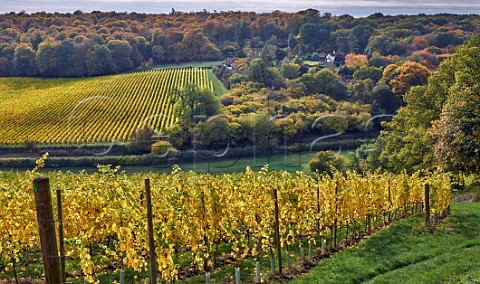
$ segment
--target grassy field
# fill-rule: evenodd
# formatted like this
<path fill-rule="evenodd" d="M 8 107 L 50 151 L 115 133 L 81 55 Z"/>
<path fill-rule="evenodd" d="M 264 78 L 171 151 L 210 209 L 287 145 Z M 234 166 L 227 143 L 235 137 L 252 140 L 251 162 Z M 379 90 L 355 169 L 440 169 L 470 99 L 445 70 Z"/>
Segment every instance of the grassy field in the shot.
<path fill-rule="evenodd" d="M 166 69 L 185 68 L 210 68 L 219 65 L 223 61 L 206 61 L 204 62 L 185 62 L 177 64 L 174 63 L 170 64 L 155 65 L 151 67 L 150 66 L 150 70 L 162 70 Z"/>
<path fill-rule="evenodd" d="M 184 170 L 188 170 L 201 171 L 213 173 L 222 173 L 243 172 L 248 165 L 253 171 L 258 171 L 267 164 L 269 165 L 269 170 L 274 171 L 280 171 L 284 170 L 289 172 L 304 171 L 308 172 L 308 162 L 314 157 L 316 153 L 299 153 L 287 155 L 280 154 L 260 156 L 250 157 L 242 157 L 238 159 L 230 159 L 222 161 L 188 163 L 180 164 L 180 167 Z"/>
<path fill-rule="evenodd" d="M 390 227 L 381 231 L 355 248 L 339 253 L 328 259 L 322 260 L 319 265 L 307 275 L 290 282 L 291 284 L 335 283 L 480 283 L 480 203 L 452 203 L 452 214 L 431 234 L 422 230 L 422 215 L 393 223 Z"/>
<path fill-rule="evenodd" d="M 253 171 L 258 171 L 268 163 L 270 171 L 280 171 L 284 170 L 289 172 L 304 171 L 308 172 L 308 163 L 315 155 L 315 153 L 297 153 L 288 155 L 276 154 L 251 157 L 240 157 L 237 159 L 229 159 L 212 161 L 208 162 L 204 161 L 200 162 L 189 162 L 179 163 L 180 168 L 184 171 L 191 171 L 217 173 L 227 173 L 244 172 L 248 165 Z M 126 166 L 120 168 L 128 174 L 154 172 L 171 172 L 173 164 L 164 164 L 155 166 Z M 44 171 L 64 171 L 78 172 L 84 170 L 90 173 L 98 172 L 96 167 L 89 168 L 81 167 L 71 167 L 63 168 L 45 168 Z M 53 163 L 55 163 L 55 158 L 48 158 Z"/>
<path fill-rule="evenodd" d="M 208 70 L 208 74 L 209 78 L 213 83 L 215 93 L 219 98 L 228 92 L 228 90 L 213 72 L 212 70 Z"/>
<path fill-rule="evenodd" d="M 133 73 L 82 79 L 46 79 L 24 78 L 0 78 L 0 127 L 0 144 L 13 145 L 22 144 L 26 141 L 33 141 L 42 144 L 61 144 L 70 143 L 77 144 L 97 142 L 126 141 L 140 127 L 148 125 L 155 129 L 160 130 L 174 123 L 176 119 L 173 113 L 172 95 L 187 84 L 193 84 L 211 89 L 220 95 L 225 92 L 217 78 L 215 83 L 210 69 L 176 69 Z"/>

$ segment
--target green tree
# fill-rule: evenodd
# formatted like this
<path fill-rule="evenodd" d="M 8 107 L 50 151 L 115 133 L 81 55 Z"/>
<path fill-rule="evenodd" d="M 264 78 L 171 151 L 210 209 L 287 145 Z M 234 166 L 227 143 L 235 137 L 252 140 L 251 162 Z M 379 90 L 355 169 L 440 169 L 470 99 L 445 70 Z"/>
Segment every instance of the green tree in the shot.
<path fill-rule="evenodd" d="M 283 76 L 284 77 L 290 79 L 294 79 L 298 77 L 299 73 L 300 67 L 298 64 L 292 63 L 285 63 L 287 64 L 283 64 L 280 70 Z"/>
<path fill-rule="evenodd" d="M 166 53 L 165 49 L 161 46 L 153 46 L 152 49 L 152 57 L 155 63 L 157 63 L 157 64 L 165 61 L 165 53 Z"/>
<path fill-rule="evenodd" d="M 275 123 L 274 120 L 270 119 L 270 115 L 266 112 L 258 112 L 260 113 L 250 114 L 247 119 L 247 125 L 245 125 L 244 130 L 248 136 L 249 142 L 253 145 L 259 150 L 266 150 L 276 145 L 277 141 L 274 134 Z"/>
<path fill-rule="evenodd" d="M 16 76 L 33 76 L 37 74 L 36 71 L 35 52 L 32 48 L 25 44 L 19 44 L 15 49 L 13 62 Z"/>
<path fill-rule="evenodd" d="M 221 116 L 217 116 L 207 120 L 201 124 L 200 129 L 200 145 L 210 150 L 219 150 L 227 148 L 229 143 L 230 137 L 229 121 L 225 117 Z"/>
<path fill-rule="evenodd" d="M 316 154 L 315 158 L 309 161 L 309 167 L 310 171 L 314 172 L 318 171 L 320 173 L 325 173 L 331 175 L 336 171 L 343 171 L 345 165 L 345 161 L 344 157 L 340 155 L 336 155 L 334 151 L 329 150 L 327 151 L 321 151 Z"/>
<path fill-rule="evenodd" d="M 355 80 L 363 80 L 370 79 L 375 83 L 379 81 L 382 78 L 383 72 L 382 68 L 370 67 L 368 67 L 364 66 L 354 72 L 353 76 Z"/>
<path fill-rule="evenodd" d="M 324 94 L 332 97 L 337 100 L 345 99 L 347 92 L 347 88 L 343 82 L 341 81 L 339 76 L 329 69 L 322 69 L 313 76 L 315 80 L 315 86 L 316 84 L 315 92 L 320 94 Z"/>
<path fill-rule="evenodd" d="M 57 76 L 58 66 L 56 50 L 59 45 L 49 41 L 43 41 L 38 47 L 36 55 L 36 61 L 37 69 L 41 76 L 46 77 L 53 77 Z"/>
<path fill-rule="evenodd" d="M 322 69 L 314 74 L 314 75 L 307 73 L 298 78 L 296 82 L 304 85 L 306 89 L 307 94 L 312 94 L 316 93 L 330 96 L 337 100 L 345 99 L 347 94 L 347 88 L 345 84 L 341 81 L 339 76 L 329 69 Z"/>
<path fill-rule="evenodd" d="M 151 152 L 152 148 L 152 144 L 154 144 L 153 135 L 154 137 L 155 132 L 150 126 L 146 125 L 143 127 L 138 129 L 131 135 L 130 140 L 127 145 L 127 151 L 135 153 L 147 153 Z"/>
<path fill-rule="evenodd" d="M 456 52 L 453 56 L 451 62 L 451 68 L 456 71 L 452 81 L 448 82 L 447 96 L 446 101 L 443 105 L 441 114 L 439 119 L 433 123 L 432 133 L 434 140 L 434 156 L 439 164 L 444 168 L 454 171 L 462 170 L 465 171 L 478 171 L 480 167 L 480 74 L 480 39 L 480 35 L 476 35 Z"/>
<path fill-rule="evenodd" d="M 220 106 L 219 100 L 211 90 L 207 89 L 202 89 L 194 85 L 188 85 L 179 92 L 174 107 L 176 115 L 181 119 L 189 123 L 195 123 L 199 120 L 204 120 L 207 118 L 218 114 Z"/>
<path fill-rule="evenodd" d="M 131 59 L 133 49 L 128 41 L 124 40 L 113 40 L 108 42 L 107 46 L 110 52 L 111 56 L 111 60 L 117 72 L 122 72 L 127 71 L 133 68 L 134 64 L 132 58 Z"/>
<path fill-rule="evenodd" d="M 57 69 L 57 74 L 62 77 L 69 77 L 73 75 L 71 71 L 72 63 L 70 60 L 71 55 L 73 52 L 73 43 L 69 41 L 63 41 L 56 47 Z"/>
<path fill-rule="evenodd" d="M 95 45 L 93 51 L 87 59 L 88 73 L 91 76 L 105 75 L 106 74 L 112 73 L 113 67 L 110 52 L 106 45 Z"/>
<path fill-rule="evenodd" d="M 349 39 L 352 44 L 352 48 L 354 52 L 359 53 L 364 53 L 366 47 L 372 34 L 373 34 L 373 30 L 371 27 L 364 25 L 361 24 L 354 27 L 351 31 L 349 35 Z"/>
<path fill-rule="evenodd" d="M 11 75 L 11 70 L 13 69 L 13 65 L 11 61 L 6 57 L 2 56 L 1 58 L 0 56 L 0 77 L 6 77 Z"/>
<path fill-rule="evenodd" d="M 329 40 L 330 34 L 328 27 L 323 24 L 319 24 L 307 23 L 301 27 L 300 32 L 300 36 L 305 44 L 310 44 L 314 47 L 318 47 L 325 43 Z"/>
<path fill-rule="evenodd" d="M 387 114 L 394 114 L 402 104 L 402 99 L 394 94 L 386 83 L 382 82 L 378 82 L 372 90 L 371 95 L 373 104 L 377 107 L 382 111 Z"/>

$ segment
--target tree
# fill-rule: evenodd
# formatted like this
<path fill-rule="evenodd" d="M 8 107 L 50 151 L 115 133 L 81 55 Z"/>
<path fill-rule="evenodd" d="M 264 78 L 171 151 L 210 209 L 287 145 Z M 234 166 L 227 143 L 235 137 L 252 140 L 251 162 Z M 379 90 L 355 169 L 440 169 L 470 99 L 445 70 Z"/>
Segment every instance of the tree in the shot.
<path fill-rule="evenodd" d="M 219 150 L 227 148 L 230 139 L 230 135 L 229 122 L 225 117 L 218 116 L 211 119 L 209 119 L 200 125 L 200 146 L 206 147 L 210 150 Z"/>
<path fill-rule="evenodd" d="M 399 109 L 397 116 L 393 118 L 391 122 L 385 123 L 385 131 L 382 132 L 381 137 L 385 144 L 381 155 L 388 160 L 387 164 L 390 170 L 397 172 L 404 170 L 411 172 L 416 170 L 432 168 L 433 163 L 432 151 L 433 141 L 428 132 L 431 126 L 431 122 L 438 117 L 437 111 L 432 111 L 435 107 L 436 95 L 428 92 L 425 86 L 411 87 L 409 92 L 403 97 L 407 105 Z"/>
<path fill-rule="evenodd" d="M 165 61 L 165 49 L 161 46 L 153 46 L 152 49 L 152 57 L 155 63 L 157 63 L 157 64 Z"/>
<path fill-rule="evenodd" d="M 274 120 L 270 119 L 270 115 L 266 112 L 258 112 L 260 113 L 251 114 L 247 116 L 246 125 L 244 123 L 244 128 L 243 130 L 247 135 L 249 142 L 253 145 L 259 150 L 267 150 L 274 146 L 277 142 L 274 136 L 274 129 L 275 125 Z"/>
<path fill-rule="evenodd" d="M 14 64 L 15 74 L 18 76 L 32 76 L 36 75 L 35 51 L 26 44 L 19 44 L 15 50 L 13 64 Z"/>
<path fill-rule="evenodd" d="M 346 97 L 347 89 L 345 85 L 340 79 L 338 75 L 328 69 L 323 69 L 314 74 L 314 78 L 316 82 L 316 93 L 328 95 L 332 97 L 337 100 L 340 100 Z"/>
<path fill-rule="evenodd" d="M 345 160 L 343 156 L 337 155 L 333 151 L 329 150 L 327 151 L 321 151 L 316 154 L 315 158 L 309 161 L 309 167 L 310 171 L 314 172 L 318 171 L 320 173 L 325 173 L 331 175 L 336 171 L 342 171 L 345 165 Z"/>
<path fill-rule="evenodd" d="M 354 52 L 359 53 L 363 53 L 374 30 L 370 27 L 365 25 L 356 25 L 351 31 L 349 35 L 349 39 L 352 43 L 353 49 Z"/>
<path fill-rule="evenodd" d="M 58 67 L 56 48 L 59 46 L 49 41 L 43 41 L 39 46 L 36 55 L 36 61 L 37 69 L 41 76 L 46 77 L 54 77 L 57 75 Z"/>
<path fill-rule="evenodd" d="M 441 32 L 436 35 L 434 40 L 433 41 L 434 45 L 440 48 L 444 48 L 450 45 L 457 45 L 462 43 L 463 41 L 464 40 L 455 35 L 449 32 Z"/>
<path fill-rule="evenodd" d="M 434 156 L 439 165 L 443 168 L 453 171 L 478 171 L 480 167 L 480 67 L 478 63 L 480 60 L 480 36 L 478 34 L 470 39 L 466 44 L 456 51 L 451 61 L 451 68 L 455 71 L 453 81 L 447 82 L 443 82 L 448 84 L 447 95 L 446 101 L 443 105 L 440 118 L 434 122 L 431 133 L 434 139 Z"/>
<path fill-rule="evenodd" d="M 0 77 L 6 77 L 11 75 L 11 71 L 13 68 L 12 62 L 6 57 L 2 56 L 1 58 L 0 56 Z"/>
<path fill-rule="evenodd" d="M 201 59 L 201 49 L 210 43 L 207 37 L 203 34 L 203 30 L 198 28 L 196 29 L 189 29 L 185 34 L 182 41 L 183 43 L 189 51 L 189 53 L 193 59 Z"/>
<path fill-rule="evenodd" d="M 129 42 L 124 40 L 113 40 L 107 43 L 107 47 L 110 52 L 111 56 L 111 61 L 117 72 L 122 72 L 127 71 L 133 68 L 134 64 L 131 58 L 132 52 L 132 48 Z"/>
<path fill-rule="evenodd" d="M 389 86 L 383 82 L 378 82 L 372 90 L 371 94 L 372 98 L 373 104 L 381 109 L 384 113 L 393 115 L 398 109 L 402 104 L 402 99 L 394 94 L 391 90 Z"/>
<path fill-rule="evenodd" d="M 73 53 L 73 43 L 69 41 L 62 41 L 56 48 L 57 70 L 57 72 L 58 76 L 65 77 L 69 77 L 73 75 L 71 70 L 72 66 L 71 64 L 74 63 L 74 64 L 78 64 L 76 61 L 75 63 L 70 61 L 71 54 Z"/>
<path fill-rule="evenodd" d="M 345 84 L 341 81 L 339 76 L 332 71 L 328 69 L 322 69 L 313 75 L 308 73 L 303 75 L 295 81 L 302 84 L 306 87 L 307 94 L 312 94 L 316 93 L 330 96 L 337 100 L 346 98 L 347 88 Z"/>
<path fill-rule="evenodd" d="M 385 158 L 389 169 L 397 172 L 405 170 L 412 171 L 423 169 L 433 169 L 435 166 L 433 152 L 434 140 L 430 133 L 432 126 L 432 122 L 439 119 L 442 107 L 447 97 L 449 87 L 453 84 L 455 76 L 455 70 L 452 65 L 452 62 L 446 61 L 439 67 L 439 72 L 434 74 L 428 81 L 430 83 L 426 86 L 413 86 L 403 97 L 405 105 L 399 109 L 397 115 L 393 118 L 391 122 L 385 123 L 385 131 L 382 131 L 380 138 L 383 147 L 381 157 Z"/>
<path fill-rule="evenodd" d="M 204 60 L 216 60 L 219 58 L 220 58 L 221 53 L 219 48 L 218 48 L 212 43 L 207 43 L 200 49 L 201 59 Z"/>
<path fill-rule="evenodd" d="M 384 70 L 382 78 L 382 81 L 389 85 L 397 96 L 401 96 L 407 92 L 411 86 L 417 86 L 426 85 L 431 74 L 429 70 L 424 66 L 418 63 L 414 62 L 406 61 L 402 65 L 398 66 L 394 64 L 387 66 Z"/>
<path fill-rule="evenodd" d="M 310 44 L 314 47 L 318 47 L 328 41 L 330 36 L 330 33 L 328 29 L 329 28 L 322 24 L 305 23 L 301 28 L 300 31 L 300 36 L 305 44 Z"/>
<path fill-rule="evenodd" d="M 89 76 L 95 76 L 108 74 L 112 73 L 113 67 L 110 52 L 106 45 L 95 45 L 93 51 L 87 61 L 88 71 Z"/>
<path fill-rule="evenodd" d="M 273 82 L 278 76 L 275 72 L 273 68 L 269 67 L 266 61 L 261 58 L 256 58 L 251 61 L 250 65 L 249 76 L 251 80 L 257 82 L 265 84 L 268 87 L 272 86 Z"/>
<path fill-rule="evenodd" d="M 378 82 L 381 78 L 383 74 L 383 72 L 382 68 L 370 67 L 361 67 L 360 69 L 356 70 L 353 76 L 355 80 L 362 80 L 371 79 L 374 83 Z"/>
<path fill-rule="evenodd" d="M 368 59 L 366 55 L 364 54 L 356 54 L 350 53 L 346 55 L 345 59 L 345 63 L 347 67 L 352 68 L 358 69 L 359 68 L 368 66 Z"/>
<path fill-rule="evenodd" d="M 29 34 L 29 38 L 31 43 L 34 50 L 37 50 L 38 47 L 41 42 L 43 42 L 46 36 L 43 32 L 36 30 Z"/>
<path fill-rule="evenodd" d="M 143 127 L 138 129 L 131 135 L 130 140 L 126 147 L 129 152 L 140 153 L 147 153 L 151 152 L 152 148 L 152 144 L 155 142 L 153 139 L 155 132 L 150 126 L 146 125 Z"/>
<path fill-rule="evenodd" d="M 174 108 L 177 116 L 188 123 L 195 123 L 200 120 L 204 120 L 210 117 L 218 114 L 220 106 L 219 100 L 211 90 L 207 89 L 201 89 L 194 85 L 188 85 L 180 91 L 177 96 Z"/>
<path fill-rule="evenodd" d="M 68 63 L 70 67 L 69 71 L 70 69 L 69 76 L 80 77 L 84 76 L 88 74 L 87 59 L 87 45 L 84 43 L 77 43 L 73 45 L 73 47 L 72 51 L 68 59 Z"/>
<path fill-rule="evenodd" d="M 371 99 L 370 86 L 371 80 L 357 80 L 353 86 L 353 94 L 352 98 L 353 98 L 355 102 L 359 102 L 363 104 L 371 103 Z M 349 100 L 352 101 L 352 99 Z"/>
<path fill-rule="evenodd" d="M 294 79 L 298 77 L 299 73 L 300 67 L 298 64 L 292 63 L 285 63 L 287 64 L 283 64 L 280 70 L 282 74 L 283 77 L 290 79 Z"/>

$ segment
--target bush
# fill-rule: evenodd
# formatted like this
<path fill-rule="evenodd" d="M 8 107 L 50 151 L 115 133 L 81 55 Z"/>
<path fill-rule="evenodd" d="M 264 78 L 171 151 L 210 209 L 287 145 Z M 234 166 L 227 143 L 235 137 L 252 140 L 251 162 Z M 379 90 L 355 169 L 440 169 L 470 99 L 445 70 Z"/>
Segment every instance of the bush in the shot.
<path fill-rule="evenodd" d="M 153 129 L 148 126 L 144 126 L 144 127 L 139 129 L 134 133 L 133 133 L 131 137 L 131 141 L 127 145 L 127 151 L 130 153 L 147 153 L 151 151 L 151 145 L 155 142 L 151 139 L 155 133 Z"/>
<path fill-rule="evenodd" d="M 27 140 L 29 139 L 25 140 L 23 144 L 26 149 L 31 151 L 36 149 L 37 145 L 35 141 L 31 140 Z"/>
<path fill-rule="evenodd" d="M 157 156 L 164 156 L 168 155 L 169 151 L 175 150 L 171 143 L 167 141 L 156 141 L 151 147 L 151 154 Z"/>
<path fill-rule="evenodd" d="M 330 151 L 322 151 L 317 153 L 315 158 L 309 161 L 309 169 L 314 172 L 317 171 L 320 173 L 326 173 L 332 175 L 335 170 L 342 171 L 345 165 L 345 158 L 340 155 L 335 155 L 334 151 L 328 150 Z"/>

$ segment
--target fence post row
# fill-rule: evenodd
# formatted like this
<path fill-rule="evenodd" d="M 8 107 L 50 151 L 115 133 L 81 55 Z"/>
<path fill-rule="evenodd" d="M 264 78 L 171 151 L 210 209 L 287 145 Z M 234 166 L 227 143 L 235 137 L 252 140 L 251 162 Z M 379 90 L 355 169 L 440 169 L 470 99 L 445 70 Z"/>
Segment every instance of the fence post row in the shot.
<path fill-rule="evenodd" d="M 62 283 L 61 271 L 58 253 L 57 242 L 55 230 L 55 222 L 53 212 L 51 196 L 49 180 L 48 178 L 36 178 L 33 182 L 33 187 L 37 218 L 41 245 L 42 257 L 46 279 L 46 283 L 51 284 L 58 284 Z"/>

